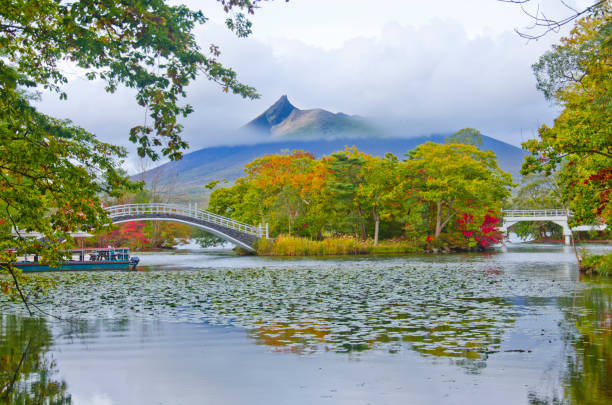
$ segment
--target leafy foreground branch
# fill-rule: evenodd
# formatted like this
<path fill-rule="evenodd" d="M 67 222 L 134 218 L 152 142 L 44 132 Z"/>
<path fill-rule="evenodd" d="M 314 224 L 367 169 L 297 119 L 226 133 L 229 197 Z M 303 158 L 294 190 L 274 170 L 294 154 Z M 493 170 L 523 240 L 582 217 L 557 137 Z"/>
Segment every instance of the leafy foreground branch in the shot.
<path fill-rule="evenodd" d="M 138 145 L 138 154 L 155 160 L 164 155 L 172 160 L 179 159 L 187 144 L 181 136 L 182 126 L 178 120 L 194 111 L 191 106 L 182 102 L 190 82 L 201 76 L 219 84 L 223 90 L 249 98 L 259 97 L 255 89 L 239 82 L 236 73 L 219 62 L 220 48 L 212 45 L 204 52 L 196 41 L 194 30 L 207 21 L 201 11 L 193 11 L 183 5 L 173 6 L 162 0 L 141 1 L 121 0 L 79 0 L 68 2 L 51 0 L 0 1 L 0 264 L 0 287 L 4 293 L 27 302 L 28 297 L 19 286 L 24 281 L 32 282 L 43 291 L 47 286 L 35 278 L 25 277 L 12 265 L 25 255 L 39 255 L 43 263 L 57 266 L 63 259 L 63 251 L 75 246 L 69 232 L 108 229 L 110 222 L 101 203 L 101 197 L 115 198 L 139 187 L 128 181 L 119 169 L 126 152 L 123 148 L 99 141 L 94 135 L 68 121 L 41 114 L 31 103 L 32 93 L 27 91 L 44 89 L 58 94 L 61 100 L 69 97 L 63 87 L 68 81 L 65 67 L 79 69 L 90 80 L 102 80 L 108 93 L 112 93 L 122 86 L 134 89 L 137 102 L 148 115 L 143 124 L 134 126 L 129 132 L 129 139 Z M 219 2 L 228 14 L 226 25 L 240 37 L 250 34 L 250 23 L 240 11 L 252 12 L 258 0 L 232 0 Z"/>

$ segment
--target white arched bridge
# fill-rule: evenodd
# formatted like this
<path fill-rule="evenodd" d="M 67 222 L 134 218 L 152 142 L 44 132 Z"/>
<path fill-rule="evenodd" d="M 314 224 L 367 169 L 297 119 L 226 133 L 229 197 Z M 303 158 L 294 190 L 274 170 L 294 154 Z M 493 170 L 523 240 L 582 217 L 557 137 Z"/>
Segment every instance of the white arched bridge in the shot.
<path fill-rule="evenodd" d="M 126 204 L 107 207 L 106 209 L 113 223 L 120 223 L 132 221 L 170 221 L 182 223 L 202 229 L 250 252 L 255 252 L 254 245 L 257 240 L 269 237 L 268 230 L 268 224 L 255 226 L 244 223 L 203 210 L 199 210 L 196 204 L 185 205 L 162 203 L 145 203 L 141 204 Z M 570 227 L 569 222 L 573 214 L 570 210 L 562 209 L 548 209 L 546 210 L 502 210 L 502 225 L 499 230 L 506 233 L 510 227 L 520 222 L 552 222 L 562 227 L 565 243 L 569 244 L 572 231 L 581 231 L 606 230 L 606 224 L 586 225 Z M 18 232 L 13 229 L 11 234 L 30 237 L 42 237 L 42 234 Z M 83 232 L 71 234 L 75 237 L 84 237 L 93 235 Z"/>
<path fill-rule="evenodd" d="M 248 251 L 254 252 L 254 244 L 257 240 L 268 236 L 268 225 L 255 226 L 244 223 L 199 209 L 194 205 L 183 206 L 183 205 L 159 203 L 146 203 L 142 204 L 127 204 L 107 207 L 106 209 L 113 223 L 149 220 L 178 222 L 202 229 L 240 247 Z"/>
<path fill-rule="evenodd" d="M 569 221 L 573 215 L 572 211 L 564 209 L 548 209 L 544 210 L 502 210 L 502 217 L 503 221 L 499 231 L 506 232 L 513 225 L 520 222 L 551 222 L 563 227 L 563 233 L 566 245 L 570 245 L 570 238 L 573 231 L 585 231 L 602 230 L 606 229 L 606 224 L 588 225 L 575 226 L 570 228 Z"/>

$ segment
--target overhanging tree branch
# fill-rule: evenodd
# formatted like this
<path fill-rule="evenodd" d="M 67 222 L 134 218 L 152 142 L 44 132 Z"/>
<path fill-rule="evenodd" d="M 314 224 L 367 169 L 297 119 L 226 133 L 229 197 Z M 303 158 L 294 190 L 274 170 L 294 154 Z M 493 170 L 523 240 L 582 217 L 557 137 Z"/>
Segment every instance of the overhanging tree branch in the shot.
<path fill-rule="evenodd" d="M 569 5 L 563 0 L 559 0 L 561 4 L 571 11 L 571 15 L 557 19 L 547 17 L 541 10 L 538 2 L 535 13 L 530 11 L 525 8 L 526 4 L 535 2 L 532 0 L 497 0 L 501 2 L 516 4 L 520 5 L 522 11 L 533 21 L 532 25 L 525 28 L 528 32 L 539 28 L 541 32 L 531 33 L 515 29 L 516 33 L 523 38 L 530 40 L 536 40 L 541 38 L 552 32 L 558 32 L 562 27 L 575 20 L 585 15 L 591 14 L 595 12 L 605 4 L 607 0 L 597 1 L 582 10 L 577 9 Z"/>

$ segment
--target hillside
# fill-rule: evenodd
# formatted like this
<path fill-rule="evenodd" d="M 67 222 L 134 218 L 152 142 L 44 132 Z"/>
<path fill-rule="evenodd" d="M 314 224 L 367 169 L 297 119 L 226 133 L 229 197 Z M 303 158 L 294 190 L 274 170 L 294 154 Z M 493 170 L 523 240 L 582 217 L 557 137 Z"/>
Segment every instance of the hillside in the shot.
<path fill-rule="evenodd" d="M 291 150 L 298 149 L 312 152 L 317 157 L 328 155 L 349 146 L 355 146 L 361 151 L 377 156 L 383 156 L 388 152 L 392 152 L 402 159 L 405 153 L 423 143 L 430 141 L 438 143 L 444 143 L 444 134 L 410 138 L 380 138 L 372 139 L 360 138 L 305 140 L 290 140 L 252 145 L 224 146 L 205 148 L 186 154 L 181 161 L 167 163 L 144 174 L 146 179 L 158 178 L 177 183 L 177 189 L 186 192 L 203 191 L 203 185 L 213 180 L 225 179 L 232 180 L 243 175 L 243 166 L 257 157 L 272 153 L 279 153 L 284 150 Z M 523 158 L 522 149 L 483 135 L 483 149 L 491 150 L 496 153 L 501 168 L 517 177 Z"/>
<path fill-rule="evenodd" d="M 381 157 L 390 151 L 401 159 L 410 150 L 425 142 L 443 143 L 446 135 L 435 135 L 406 138 L 385 136 L 375 125 L 369 123 L 366 119 L 341 113 L 334 113 L 321 109 L 301 110 L 292 105 L 285 94 L 260 115 L 239 129 L 266 135 L 269 141 L 252 145 L 223 146 L 204 148 L 184 155 L 182 160 L 165 164 L 134 177 L 136 179 L 145 179 L 149 185 L 153 181 L 172 185 L 171 189 L 180 194 L 191 193 L 200 193 L 204 191 L 203 185 L 214 180 L 226 179 L 230 181 L 242 176 L 244 165 L 263 155 L 298 149 L 312 152 L 317 158 L 354 145 L 362 152 Z M 514 176 L 518 176 L 523 158 L 523 151 L 519 148 L 483 135 L 482 149 L 491 150 L 496 154 L 501 168 Z"/>

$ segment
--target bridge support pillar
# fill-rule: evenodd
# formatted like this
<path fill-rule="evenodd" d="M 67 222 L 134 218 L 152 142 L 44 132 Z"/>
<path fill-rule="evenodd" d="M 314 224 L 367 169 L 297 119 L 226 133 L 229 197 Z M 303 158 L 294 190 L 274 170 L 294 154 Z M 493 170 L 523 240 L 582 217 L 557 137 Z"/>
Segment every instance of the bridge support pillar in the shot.
<path fill-rule="evenodd" d="M 563 225 L 562 223 L 563 230 L 564 242 L 566 246 L 569 246 L 571 244 L 571 240 L 572 232 L 567 222 L 566 221 Z"/>

